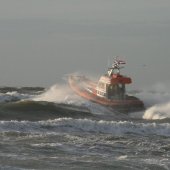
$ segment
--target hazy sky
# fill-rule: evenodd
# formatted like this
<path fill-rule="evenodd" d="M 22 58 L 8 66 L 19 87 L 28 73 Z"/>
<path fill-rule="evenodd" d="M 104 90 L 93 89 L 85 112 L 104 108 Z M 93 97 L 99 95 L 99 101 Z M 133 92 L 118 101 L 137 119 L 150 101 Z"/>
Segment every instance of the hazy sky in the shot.
<path fill-rule="evenodd" d="M 84 73 L 90 73 L 98 76 L 107 70 L 108 58 L 117 55 L 123 56 L 127 63 L 126 69 L 121 71 L 129 75 L 133 78 L 135 87 L 147 87 L 161 82 L 165 84 L 170 82 L 170 0 L 0 0 L 0 86 L 49 86 L 59 82 L 65 74 L 80 71 Z"/>

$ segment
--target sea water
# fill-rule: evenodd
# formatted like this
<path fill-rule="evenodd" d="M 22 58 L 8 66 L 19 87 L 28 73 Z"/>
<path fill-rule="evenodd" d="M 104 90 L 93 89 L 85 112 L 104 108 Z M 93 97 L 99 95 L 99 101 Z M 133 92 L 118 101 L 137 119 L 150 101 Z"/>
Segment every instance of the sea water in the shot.
<path fill-rule="evenodd" d="M 151 90 L 136 91 L 134 95 L 142 99 L 146 105 L 146 110 L 139 112 L 124 114 L 96 104 L 87 101 L 77 96 L 65 85 L 55 85 L 48 89 L 40 88 L 26 88 L 6 87 L 0 88 L 0 169 L 19 170 L 31 170 L 35 169 L 39 170 L 54 169 L 117 169 L 130 169 L 134 170 L 141 169 L 166 170 L 170 169 L 170 103 L 170 93 L 166 91 Z"/>

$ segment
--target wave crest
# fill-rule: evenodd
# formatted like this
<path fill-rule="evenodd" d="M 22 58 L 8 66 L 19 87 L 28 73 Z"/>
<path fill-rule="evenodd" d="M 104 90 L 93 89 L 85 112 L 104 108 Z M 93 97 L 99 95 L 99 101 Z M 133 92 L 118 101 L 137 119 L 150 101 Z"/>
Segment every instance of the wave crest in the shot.
<path fill-rule="evenodd" d="M 157 119 L 161 119 L 170 118 L 170 102 L 164 104 L 158 105 L 153 106 L 146 110 L 143 116 L 144 119 L 155 119 L 153 120 Z"/>
<path fill-rule="evenodd" d="M 155 123 L 137 123 L 126 121 L 118 121 L 120 122 L 112 121 L 107 121 L 101 120 L 99 121 L 87 119 L 81 119 L 63 118 L 59 118 L 59 119 L 44 121 L 33 122 L 27 121 L 0 121 L 0 131 L 17 131 L 29 133 L 42 133 L 47 132 L 51 134 L 52 133 L 65 132 L 90 132 L 97 133 L 112 134 L 116 136 L 135 134 L 136 135 L 155 135 L 166 136 L 170 136 L 170 123 L 163 123 L 159 124 Z"/>

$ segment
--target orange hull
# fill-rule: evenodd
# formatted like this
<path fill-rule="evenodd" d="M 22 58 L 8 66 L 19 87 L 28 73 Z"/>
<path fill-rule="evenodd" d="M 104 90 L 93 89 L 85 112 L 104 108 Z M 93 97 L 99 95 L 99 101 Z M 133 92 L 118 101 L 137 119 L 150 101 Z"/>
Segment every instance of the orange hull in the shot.
<path fill-rule="evenodd" d="M 80 96 L 88 100 L 93 102 L 98 103 L 105 106 L 111 107 L 114 109 L 126 112 L 144 110 L 144 105 L 142 101 L 141 101 L 137 98 L 133 96 L 130 96 L 126 95 L 124 100 L 109 99 L 102 97 L 97 96 L 95 88 L 96 86 L 96 84 L 90 80 L 83 76 L 76 76 L 73 75 L 69 76 L 69 84 L 73 91 Z"/>

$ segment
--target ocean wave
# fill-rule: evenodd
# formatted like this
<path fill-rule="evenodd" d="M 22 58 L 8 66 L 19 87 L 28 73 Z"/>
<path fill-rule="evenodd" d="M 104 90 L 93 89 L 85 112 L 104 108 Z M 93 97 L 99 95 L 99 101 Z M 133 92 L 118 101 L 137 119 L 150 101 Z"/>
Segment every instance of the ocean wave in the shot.
<path fill-rule="evenodd" d="M 33 101 L 42 101 L 58 103 L 63 103 L 70 104 L 81 105 L 82 100 L 83 102 L 82 98 L 76 95 L 75 94 L 69 87 L 70 86 L 64 85 L 66 84 L 62 85 L 56 84 L 52 86 L 43 93 L 32 98 Z"/>
<path fill-rule="evenodd" d="M 103 106 L 99 104 L 88 101 L 77 95 L 71 90 L 69 86 L 65 85 L 62 85 L 56 84 L 52 86 L 47 90 L 43 93 L 39 95 L 32 98 L 33 101 L 43 101 L 57 103 L 61 103 L 74 106 L 80 107 L 80 110 L 83 106 L 84 107 L 88 109 L 90 113 L 97 114 L 112 114 L 112 115 L 117 112 L 116 111 L 108 107 Z"/>
<path fill-rule="evenodd" d="M 163 119 L 170 118 L 170 102 L 167 103 L 158 105 L 155 105 L 151 107 L 146 110 L 143 116 L 144 119 L 152 119 L 154 120 L 159 119 Z"/>
<path fill-rule="evenodd" d="M 134 95 L 139 98 L 143 101 L 146 108 L 146 112 L 131 113 L 126 115 L 117 112 L 117 111 L 99 104 L 93 103 L 84 99 L 77 95 L 72 91 L 68 85 L 64 84 L 55 84 L 48 89 L 32 87 L 18 88 L 13 87 L 9 88 L 5 87 L 6 88 L 0 88 L 0 119 L 9 120 L 35 120 L 54 119 L 60 117 L 73 117 L 78 116 L 75 118 L 82 118 L 80 112 L 79 113 L 76 111 L 81 111 L 82 107 L 87 109 L 89 113 L 96 115 L 101 115 L 106 116 L 110 115 L 114 118 L 124 120 L 125 118 L 150 119 L 161 119 L 170 118 L 170 107 L 168 103 L 170 100 L 170 92 L 162 85 L 157 86 L 149 90 L 145 90 L 135 91 L 129 92 L 130 95 Z M 8 103 L 6 104 L 2 106 L 3 103 Z M 62 102 L 62 108 L 60 107 Z M 74 114 L 73 109 L 76 113 Z M 84 108 L 82 111 L 84 112 Z"/>
<path fill-rule="evenodd" d="M 59 119 L 44 121 L 33 122 L 27 121 L 0 121 L 0 130 L 1 132 L 8 131 L 16 131 L 30 133 L 48 133 L 69 132 L 85 132 L 98 133 L 111 134 L 117 136 L 134 134 L 137 135 L 155 135 L 166 136 L 170 136 L 170 124 L 168 123 L 137 123 L 126 121 L 105 121 L 103 120 L 97 121 L 89 119 L 81 119 L 63 118 L 59 118 Z"/>
<path fill-rule="evenodd" d="M 0 103 L 13 102 L 22 100 L 31 98 L 32 96 L 28 94 L 23 94 L 19 93 L 16 91 L 11 91 L 13 92 L 0 93 Z"/>
<path fill-rule="evenodd" d="M 9 103 L 0 104 L 0 120 L 29 120 L 33 121 L 44 120 L 53 119 L 61 117 L 85 118 L 89 117 L 93 117 L 93 116 L 88 109 L 88 108 L 81 106 L 82 107 L 69 104 L 59 103 L 58 104 L 56 103 L 41 101 L 37 102 L 39 101 L 23 100 L 25 101 L 21 101 Z"/>
<path fill-rule="evenodd" d="M 0 103 L 11 102 L 18 101 L 26 99 L 31 99 L 38 95 L 44 91 L 44 88 L 42 87 L 0 87 Z"/>
<path fill-rule="evenodd" d="M 147 119 L 151 120 L 162 119 L 170 118 L 170 92 L 168 88 L 163 84 L 162 83 L 158 83 L 151 89 L 141 91 L 135 95 L 139 98 L 144 102 L 146 109 L 146 111 L 141 114 L 142 113 L 135 115 L 139 117 L 139 115 L 140 115 L 140 118 Z M 132 113 L 131 115 L 133 115 Z"/>

